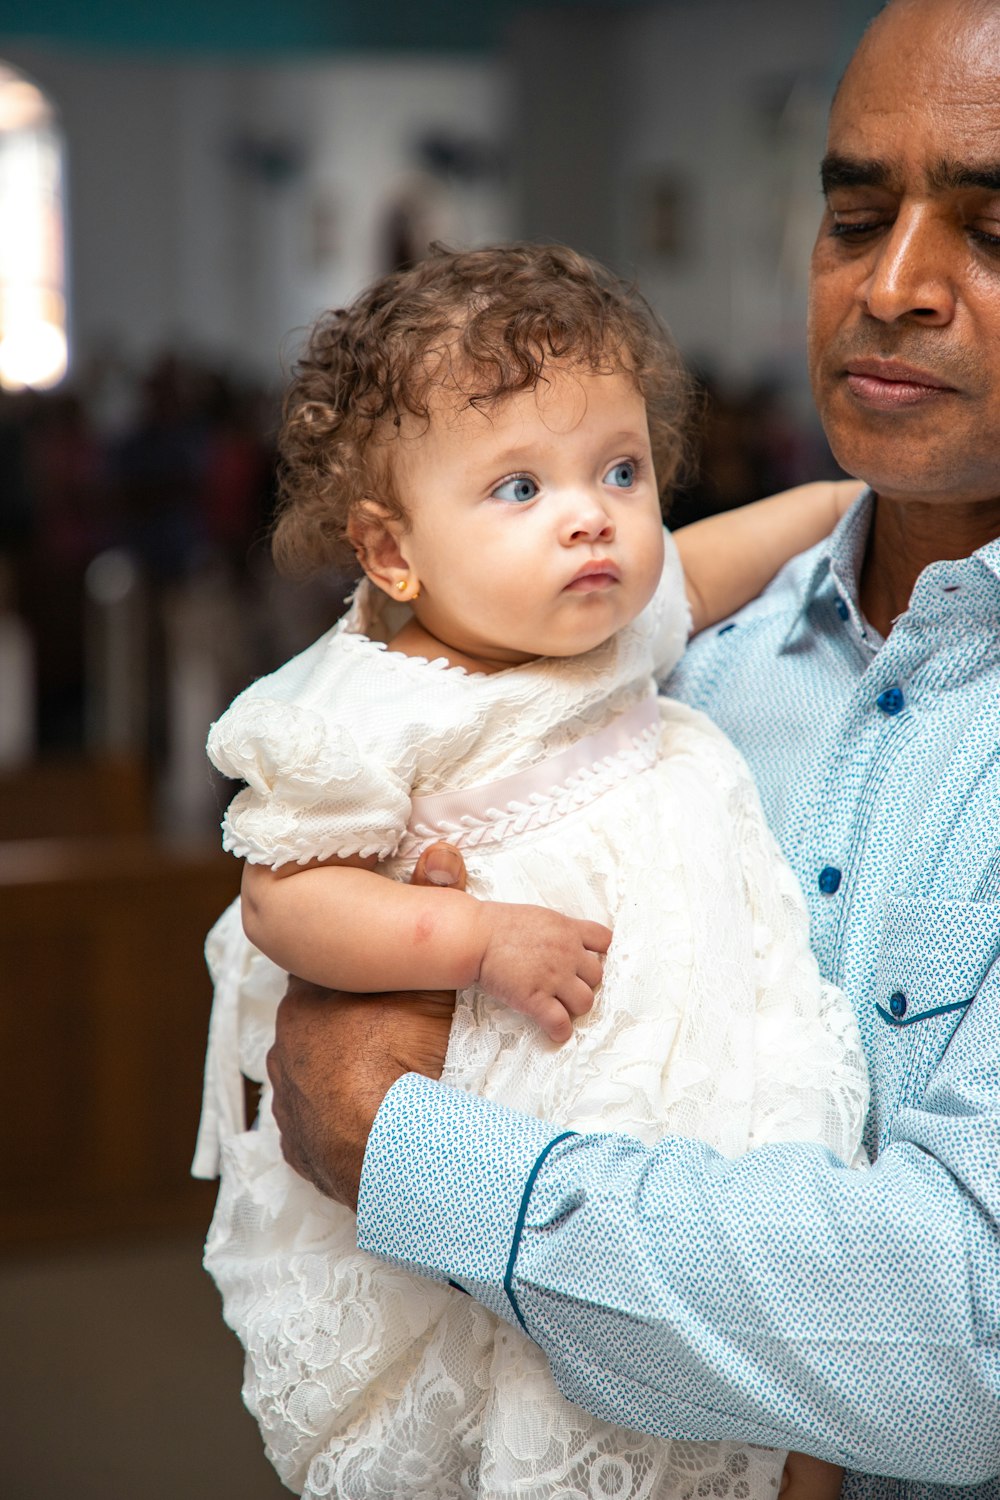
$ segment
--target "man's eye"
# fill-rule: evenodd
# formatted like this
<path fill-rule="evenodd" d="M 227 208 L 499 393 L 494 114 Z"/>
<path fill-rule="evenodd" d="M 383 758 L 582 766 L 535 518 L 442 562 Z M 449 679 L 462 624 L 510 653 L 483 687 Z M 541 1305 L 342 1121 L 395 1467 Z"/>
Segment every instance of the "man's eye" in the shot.
<path fill-rule="evenodd" d="M 535 498 L 538 493 L 538 487 L 532 478 L 522 475 L 518 475 L 506 480 L 492 492 L 493 498 L 520 503 L 525 503 Z"/>
<path fill-rule="evenodd" d="M 636 473 L 636 465 L 630 461 L 622 461 L 613 466 L 604 477 L 604 483 L 623 489 L 630 488 L 635 483 Z"/>
<path fill-rule="evenodd" d="M 882 228 L 885 221 L 877 218 L 869 218 L 861 220 L 857 219 L 851 220 L 835 219 L 830 226 L 830 233 L 833 237 L 849 240 L 860 240 Z"/>

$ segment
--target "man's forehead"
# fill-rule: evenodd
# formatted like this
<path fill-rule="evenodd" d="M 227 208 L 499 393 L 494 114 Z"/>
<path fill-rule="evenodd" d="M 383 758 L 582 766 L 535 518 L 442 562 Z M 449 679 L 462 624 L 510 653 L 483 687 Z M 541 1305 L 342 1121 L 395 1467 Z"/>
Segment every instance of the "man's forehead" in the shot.
<path fill-rule="evenodd" d="M 937 125 L 945 127 L 949 116 L 970 124 L 983 109 L 992 117 L 989 123 L 1000 130 L 1000 4 L 995 0 L 892 0 L 870 25 L 859 44 L 835 94 L 830 117 L 831 131 L 865 123 L 867 119 L 889 121 L 895 116 L 911 121 L 937 117 Z"/>
<path fill-rule="evenodd" d="M 988 14 L 964 0 L 897 0 L 865 37 L 842 80 L 831 108 L 827 140 L 828 163 L 838 162 L 842 181 L 853 163 L 869 182 L 911 179 L 917 169 L 933 191 L 966 184 L 989 175 L 1000 158 L 1000 4 L 990 6 Z M 950 14 L 953 26 L 943 24 Z"/>

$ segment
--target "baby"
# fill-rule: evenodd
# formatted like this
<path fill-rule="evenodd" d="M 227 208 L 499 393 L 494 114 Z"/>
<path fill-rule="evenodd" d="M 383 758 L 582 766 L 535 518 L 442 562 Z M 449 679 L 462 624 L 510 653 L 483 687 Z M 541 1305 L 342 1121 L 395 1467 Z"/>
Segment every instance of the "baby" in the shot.
<path fill-rule="evenodd" d="M 531 1339 L 454 1291 L 373 1261 L 356 1249 L 352 1215 L 322 1198 L 284 1166 L 265 1088 L 257 1130 L 238 1130 L 237 1067 L 259 1080 L 285 970 L 341 990 L 458 989 L 445 1079 L 579 1129 L 626 1130 L 651 1143 L 668 1132 L 699 1136 L 730 1157 L 777 1139 L 820 1139 L 845 1161 L 855 1158 L 867 1096 L 860 1046 L 848 1002 L 821 981 L 809 949 L 803 897 L 766 827 L 754 787 L 737 752 L 701 714 L 656 695 L 692 631 L 724 618 L 761 589 L 785 560 L 830 530 L 848 497 L 839 486 L 814 486 L 668 536 L 659 509 L 682 455 L 687 386 L 670 343 L 641 299 L 606 271 L 563 247 L 521 245 L 434 257 L 380 282 L 316 327 L 288 397 L 282 441 L 284 499 L 274 543 L 285 566 L 325 566 L 349 543 L 366 573 L 346 618 L 300 656 L 246 690 L 212 729 L 208 750 L 218 769 L 247 783 L 225 815 L 225 846 L 245 859 L 241 932 L 232 910 L 209 939 L 217 988 L 199 1166 L 213 1168 L 213 1140 L 222 1145 L 223 1185 L 205 1257 L 247 1351 L 246 1393 L 283 1479 L 304 1494 L 340 1497 L 677 1497 L 708 1494 L 771 1500 L 781 1480 L 786 1455 L 745 1445 L 668 1443 L 607 1425 L 563 1400 Z M 444 837 L 464 852 L 469 891 L 425 890 L 406 883 L 421 849 Z M 792 1455 L 784 1482 L 795 1499 L 838 1493 L 840 1472 L 816 1465 L 804 1479 Z"/>

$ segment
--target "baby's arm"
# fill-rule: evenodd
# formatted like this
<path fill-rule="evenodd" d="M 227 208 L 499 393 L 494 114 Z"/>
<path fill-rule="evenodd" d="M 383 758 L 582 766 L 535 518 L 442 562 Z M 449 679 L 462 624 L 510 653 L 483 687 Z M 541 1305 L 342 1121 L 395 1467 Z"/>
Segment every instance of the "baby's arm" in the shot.
<path fill-rule="evenodd" d="M 695 633 L 731 614 L 758 595 L 787 561 L 827 536 L 864 487 L 853 481 L 821 482 L 803 485 L 741 508 L 699 521 L 676 532 L 674 538 L 683 565 Z"/>
<path fill-rule="evenodd" d="M 556 1042 L 568 1040 L 574 1018 L 589 1011 L 602 973 L 601 955 L 607 952 L 612 933 L 599 924 L 570 918 L 541 907 L 480 901 L 462 891 L 425 889 L 400 884 L 373 873 L 372 862 L 358 859 L 271 868 L 257 864 L 244 865 L 242 899 L 244 927 L 251 942 L 281 967 L 319 985 L 359 993 L 399 990 L 458 989 L 474 984 L 534 1020 Z"/>

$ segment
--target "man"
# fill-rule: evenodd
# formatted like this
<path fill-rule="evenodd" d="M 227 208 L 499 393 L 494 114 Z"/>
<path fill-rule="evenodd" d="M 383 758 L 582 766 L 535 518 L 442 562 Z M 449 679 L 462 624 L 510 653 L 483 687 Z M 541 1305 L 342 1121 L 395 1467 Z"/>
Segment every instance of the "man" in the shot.
<path fill-rule="evenodd" d="M 574 1136 L 407 1073 L 439 1071 L 448 1016 L 440 1001 L 323 998 L 295 985 L 282 1008 L 270 1067 L 288 1160 L 326 1192 L 353 1202 L 370 1127 L 360 1191 L 359 1244 L 460 1286 L 540 1343 L 565 1394 L 601 1416 L 651 1432 L 700 1439 L 730 1437 L 806 1451 L 847 1467 L 844 1495 L 915 1500 L 952 1493 L 1000 1498 L 1000 950 L 1000 115 L 1000 7 L 992 0 L 893 0 L 868 30 L 834 100 L 823 172 L 826 206 L 812 265 L 810 348 L 813 388 L 835 455 L 872 487 L 825 546 L 795 561 L 755 605 L 690 648 L 674 691 L 709 711 L 749 758 L 772 823 L 807 891 L 820 966 L 855 1002 L 871 1070 L 870 1172 L 848 1171 L 815 1146 L 773 1145 L 728 1163 L 697 1142 L 672 1138 L 651 1151 L 622 1136 Z M 431 879 L 456 878 L 453 854 L 432 853 Z"/>

